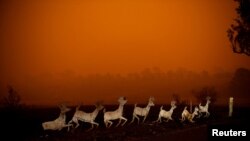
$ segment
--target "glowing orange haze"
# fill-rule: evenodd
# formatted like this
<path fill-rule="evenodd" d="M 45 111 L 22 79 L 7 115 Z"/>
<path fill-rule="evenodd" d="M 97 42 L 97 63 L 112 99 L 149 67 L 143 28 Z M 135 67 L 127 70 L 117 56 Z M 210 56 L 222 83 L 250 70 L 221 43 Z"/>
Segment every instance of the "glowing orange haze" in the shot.
<path fill-rule="evenodd" d="M 245 56 L 232 53 L 226 31 L 236 16 L 235 8 L 237 4 L 231 0 L 179 0 L 175 1 L 171 0 L 21 0 L 0 1 L 0 18 L 1 22 L 0 27 L 1 36 L 0 43 L 0 60 L 1 92 L 6 91 L 6 85 L 10 83 L 17 87 L 22 94 L 23 100 L 29 103 L 37 103 L 31 99 L 35 96 L 25 95 L 28 90 L 21 87 L 28 81 L 26 76 L 36 76 L 42 74 L 48 73 L 52 74 L 61 73 L 69 70 L 79 75 L 115 73 L 126 74 L 132 72 L 137 72 L 147 68 L 157 67 L 164 71 L 185 68 L 189 70 L 198 72 L 204 70 L 211 72 L 215 72 L 219 70 L 232 71 L 239 67 L 244 67 L 249 68 L 250 64 L 250 58 Z M 44 103 L 54 103 L 45 99 L 38 99 Z M 93 95 L 92 100 L 99 96 Z M 94 102 L 90 100 L 89 103 Z"/>

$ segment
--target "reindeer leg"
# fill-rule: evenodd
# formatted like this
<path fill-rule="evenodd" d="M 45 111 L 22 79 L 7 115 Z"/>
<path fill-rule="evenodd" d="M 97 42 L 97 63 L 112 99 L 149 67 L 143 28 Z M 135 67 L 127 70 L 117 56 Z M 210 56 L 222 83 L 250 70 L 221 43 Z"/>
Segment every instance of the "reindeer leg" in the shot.
<path fill-rule="evenodd" d="M 147 116 L 146 114 L 142 122 L 143 123 L 144 123 L 147 117 Z"/>
<path fill-rule="evenodd" d="M 70 127 L 69 125 L 67 131 L 69 132 L 70 131 Z"/>
<path fill-rule="evenodd" d="M 76 125 L 75 127 L 76 129 L 79 125 L 79 124 L 78 120 L 73 121 L 77 124 Z"/>
<path fill-rule="evenodd" d="M 107 122 L 110 123 L 110 126 L 107 127 L 110 128 L 112 126 L 113 122 L 109 121 Z"/>
<path fill-rule="evenodd" d="M 121 122 L 121 118 L 120 117 L 118 124 L 115 126 L 118 127 L 119 126 Z"/>
<path fill-rule="evenodd" d="M 190 117 L 189 120 L 192 124 L 193 123 L 196 121 L 193 121 L 193 118 L 195 117 Z"/>
<path fill-rule="evenodd" d="M 70 123 L 72 123 L 72 120 L 67 123 L 70 124 L 72 126 L 74 126 Z M 68 133 L 70 130 L 70 126 L 68 126 L 68 131 L 67 129 Z"/>
<path fill-rule="evenodd" d="M 198 112 L 198 114 L 197 118 L 200 118 L 202 116 L 202 112 Z"/>
<path fill-rule="evenodd" d="M 92 122 L 90 130 L 94 128 L 94 124 Z"/>
<path fill-rule="evenodd" d="M 70 124 L 74 121 L 72 120 L 71 120 L 67 123 Z"/>
<path fill-rule="evenodd" d="M 195 122 L 195 120 L 194 122 L 192 118 L 190 121 L 192 123 L 194 123 Z"/>
<path fill-rule="evenodd" d="M 99 127 L 99 124 L 93 121 L 92 124 L 96 125 L 96 127 Z"/>
<path fill-rule="evenodd" d="M 108 121 L 104 121 L 106 128 L 108 127 Z"/>
<path fill-rule="evenodd" d="M 63 128 L 66 127 L 68 127 L 68 131 L 67 129 L 68 133 L 70 128 L 69 127 L 74 125 L 70 124 L 66 124 L 66 126 L 65 124 Z"/>
<path fill-rule="evenodd" d="M 107 129 L 109 126 L 109 122 L 111 121 L 107 120 L 104 120 L 104 122 Z"/>
<path fill-rule="evenodd" d="M 122 125 L 123 127 L 127 121 L 127 119 L 123 117 L 121 117 L 124 121 Z"/>
<path fill-rule="evenodd" d="M 67 129 L 68 133 L 70 131 L 70 127 L 74 125 L 73 124 L 69 124 L 69 122 L 67 128 L 68 126 L 68 131 Z"/>
<path fill-rule="evenodd" d="M 135 116 L 133 115 L 131 122 L 128 124 L 132 124 L 134 122 Z"/>
<path fill-rule="evenodd" d="M 155 122 L 154 120 L 153 123 L 160 122 L 161 124 L 161 116 L 158 116 L 158 118 Z"/>
<path fill-rule="evenodd" d="M 181 121 L 182 123 L 185 119 L 185 116 L 182 116 Z"/>
<path fill-rule="evenodd" d="M 140 121 L 140 118 L 136 115 L 134 115 L 137 120 L 138 120 L 138 125 Z"/>
<path fill-rule="evenodd" d="M 206 115 L 205 117 L 209 117 L 210 114 L 207 110 Z"/>
<path fill-rule="evenodd" d="M 161 123 L 162 121 L 162 116 L 159 116 L 158 118 L 158 122 Z"/>
<path fill-rule="evenodd" d="M 167 120 L 164 121 L 167 122 L 169 121 L 169 119 L 168 117 Z"/>
<path fill-rule="evenodd" d="M 91 121 L 91 127 L 86 131 L 89 131 L 93 129 L 94 127 L 94 125 Z"/>

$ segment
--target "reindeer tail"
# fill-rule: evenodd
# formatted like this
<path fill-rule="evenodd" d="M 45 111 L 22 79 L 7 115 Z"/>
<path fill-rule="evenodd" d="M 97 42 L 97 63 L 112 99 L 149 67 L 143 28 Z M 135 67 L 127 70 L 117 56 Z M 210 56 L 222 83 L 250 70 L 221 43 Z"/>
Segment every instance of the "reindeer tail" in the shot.
<path fill-rule="evenodd" d="M 138 106 L 136 105 L 138 104 L 134 104 L 134 107 Z"/>
<path fill-rule="evenodd" d="M 107 112 L 106 111 L 105 107 L 103 110 L 103 113 Z"/>
<path fill-rule="evenodd" d="M 161 106 L 160 109 L 161 111 L 163 108 L 163 106 Z"/>

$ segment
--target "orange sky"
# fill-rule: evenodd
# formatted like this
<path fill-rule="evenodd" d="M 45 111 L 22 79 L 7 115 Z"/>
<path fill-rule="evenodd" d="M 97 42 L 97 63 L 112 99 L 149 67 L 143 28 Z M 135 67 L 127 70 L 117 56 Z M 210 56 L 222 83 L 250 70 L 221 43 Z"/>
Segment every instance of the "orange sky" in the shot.
<path fill-rule="evenodd" d="M 212 72 L 219 70 L 232 71 L 239 67 L 243 67 L 250 68 L 250 58 L 244 55 L 234 54 L 231 50 L 226 31 L 236 16 L 235 8 L 237 4 L 232 0 L 180 0 L 176 1 L 170 0 L 21 0 L 7 0 L 0 2 L 0 64 L 1 68 L 0 73 L 2 84 L 17 80 L 20 75 L 38 75 L 44 73 L 60 73 L 68 70 L 83 75 L 95 73 L 122 73 L 137 72 L 147 68 L 157 67 L 164 71 L 182 68 L 193 71 L 200 71 L 205 70 Z"/>

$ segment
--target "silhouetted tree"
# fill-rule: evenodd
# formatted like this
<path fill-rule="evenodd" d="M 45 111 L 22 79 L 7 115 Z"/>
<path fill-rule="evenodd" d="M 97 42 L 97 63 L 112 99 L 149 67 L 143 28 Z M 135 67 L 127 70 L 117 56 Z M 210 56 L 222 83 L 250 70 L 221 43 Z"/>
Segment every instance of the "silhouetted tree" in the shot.
<path fill-rule="evenodd" d="M 250 0 L 233 0 L 239 3 L 239 7 L 236 8 L 237 14 L 239 15 L 235 20 L 237 24 L 233 24 L 230 26 L 232 27 L 228 29 L 228 37 L 230 41 L 234 52 L 237 53 L 242 53 L 247 55 L 250 56 Z"/>
<path fill-rule="evenodd" d="M 244 98 L 249 97 L 250 87 L 250 70 L 244 68 L 240 68 L 238 69 L 237 69 L 231 81 L 230 80 L 229 89 L 230 91 L 232 96 L 237 97 Z"/>
<path fill-rule="evenodd" d="M 8 94 L 5 98 L 4 96 L 4 106 L 9 107 L 15 108 L 20 106 L 21 98 L 19 94 L 17 92 L 12 86 L 8 86 Z"/>
<path fill-rule="evenodd" d="M 210 101 L 213 103 L 215 103 L 217 99 L 217 92 L 214 87 L 204 87 L 200 90 L 196 91 L 193 90 L 192 92 L 197 100 L 199 102 L 206 103 L 207 99 L 207 97 L 210 97 Z"/>

